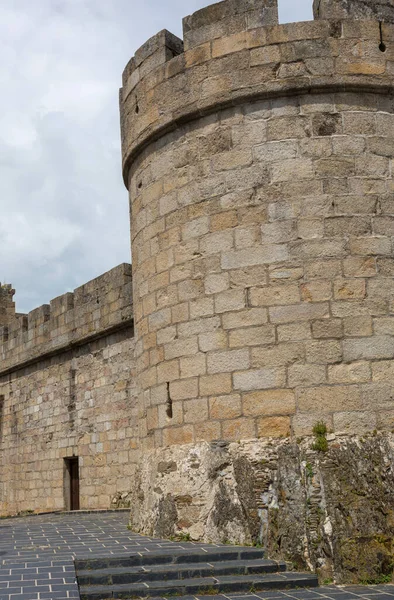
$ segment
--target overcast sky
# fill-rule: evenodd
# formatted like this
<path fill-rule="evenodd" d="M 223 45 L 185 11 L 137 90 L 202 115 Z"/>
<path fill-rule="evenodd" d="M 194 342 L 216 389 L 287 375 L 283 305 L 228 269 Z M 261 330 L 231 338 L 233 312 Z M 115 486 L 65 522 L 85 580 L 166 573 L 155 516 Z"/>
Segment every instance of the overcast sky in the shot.
<path fill-rule="evenodd" d="M 17 310 L 26 312 L 65 292 L 69 291 L 122 262 L 130 262 L 127 191 L 122 184 L 119 131 L 118 98 L 122 70 L 137 48 L 164 27 L 181 37 L 181 18 L 209 4 L 210 0 L 7 0 L 0 3 L 0 210 L 0 281 L 12 283 L 16 289 Z M 311 0 L 280 0 L 280 20 L 286 22 L 311 19 Z"/>

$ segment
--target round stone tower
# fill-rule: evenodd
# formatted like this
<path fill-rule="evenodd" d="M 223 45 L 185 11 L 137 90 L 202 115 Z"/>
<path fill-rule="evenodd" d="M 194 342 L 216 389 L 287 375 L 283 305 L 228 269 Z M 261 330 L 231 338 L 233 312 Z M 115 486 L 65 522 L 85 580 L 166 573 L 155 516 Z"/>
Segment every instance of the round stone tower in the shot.
<path fill-rule="evenodd" d="M 142 531 L 168 535 L 184 529 L 197 538 L 243 541 L 270 536 L 271 508 L 277 502 L 282 460 L 287 474 L 284 482 L 303 480 L 294 465 L 305 465 L 301 437 L 316 434 L 315 446 L 308 440 L 306 453 L 334 444 L 346 453 L 350 440 L 374 430 L 391 430 L 394 426 L 394 260 L 393 256 L 394 204 L 392 173 L 394 150 L 394 6 L 391 0 L 318 0 L 314 2 L 315 21 L 278 26 L 277 0 L 226 0 L 184 18 L 184 41 L 164 30 L 141 47 L 125 69 L 121 101 L 124 178 L 130 197 L 137 367 L 140 390 L 140 431 L 141 469 L 132 521 Z M 290 528 L 307 518 L 287 508 L 282 510 Z M 293 499 L 292 507 L 304 505 L 304 498 Z"/>

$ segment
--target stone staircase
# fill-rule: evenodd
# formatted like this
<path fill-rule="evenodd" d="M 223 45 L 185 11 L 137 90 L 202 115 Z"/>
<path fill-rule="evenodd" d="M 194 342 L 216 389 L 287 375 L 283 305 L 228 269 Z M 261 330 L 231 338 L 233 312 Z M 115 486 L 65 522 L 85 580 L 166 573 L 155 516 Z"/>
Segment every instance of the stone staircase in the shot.
<path fill-rule="evenodd" d="M 286 572 L 286 563 L 265 559 L 263 549 L 236 547 L 198 547 L 191 546 L 190 549 L 169 549 L 155 550 L 146 554 L 138 554 L 127 557 L 116 557 L 81 560 L 75 560 L 81 600 L 108 600 L 114 598 L 129 599 L 143 597 L 212 595 L 222 593 L 247 592 L 251 591 L 308 587 L 316 587 L 318 583 L 317 577 L 309 573 Z"/>

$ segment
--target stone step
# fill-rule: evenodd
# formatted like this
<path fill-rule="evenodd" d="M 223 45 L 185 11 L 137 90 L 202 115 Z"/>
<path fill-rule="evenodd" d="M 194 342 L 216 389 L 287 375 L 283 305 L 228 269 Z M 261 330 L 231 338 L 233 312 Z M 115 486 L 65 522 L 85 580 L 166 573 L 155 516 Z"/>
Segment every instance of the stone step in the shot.
<path fill-rule="evenodd" d="M 220 561 L 247 560 L 256 560 L 263 559 L 265 554 L 264 549 L 237 546 L 199 547 L 191 545 L 182 549 L 165 548 L 148 552 L 142 552 L 136 553 L 130 556 L 106 557 L 102 557 L 83 559 L 77 559 L 75 563 L 77 570 L 97 570 L 106 569 L 114 567 L 125 567 L 187 563 L 197 563 L 202 562 L 207 563 L 215 563 Z"/>
<path fill-rule="evenodd" d="M 290 572 L 262 575 L 223 576 L 163 581 L 149 581 L 138 583 L 130 583 L 107 586 L 108 585 L 80 586 L 80 594 L 81 600 L 92 600 L 127 599 L 165 596 L 212 595 L 223 593 L 247 592 L 277 589 L 288 589 L 304 587 L 317 587 L 318 583 L 317 577 L 311 574 Z"/>
<path fill-rule="evenodd" d="M 77 570 L 78 581 L 81 586 L 92 585 L 112 585 L 150 581 L 157 581 L 180 580 L 231 575 L 236 576 L 282 572 L 286 571 L 286 563 L 261 559 L 259 560 L 239 560 L 211 563 L 205 562 L 181 564 L 155 565 L 139 567 L 115 567 L 97 570 Z"/>

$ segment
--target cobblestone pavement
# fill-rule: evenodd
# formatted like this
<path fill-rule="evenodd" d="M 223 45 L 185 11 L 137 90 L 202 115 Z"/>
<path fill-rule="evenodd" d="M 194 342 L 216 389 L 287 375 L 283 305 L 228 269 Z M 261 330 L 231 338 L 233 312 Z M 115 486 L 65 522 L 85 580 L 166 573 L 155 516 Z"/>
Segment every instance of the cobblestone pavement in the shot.
<path fill-rule="evenodd" d="M 79 599 L 78 587 L 76 581 L 73 559 L 106 556 L 119 556 L 132 553 L 148 553 L 159 548 L 188 548 L 194 544 L 172 542 L 144 537 L 128 531 L 127 526 L 128 514 L 123 512 L 87 513 L 59 514 L 0 520 L 0 600 L 56 600 Z M 213 596 L 198 596 L 199 600 L 258 600 L 333 600 L 394 600 L 394 585 L 379 585 L 377 586 L 353 586 L 343 587 L 327 586 L 309 590 L 298 590 L 286 592 L 275 591 L 252 594 L 237 594 Z"/>

